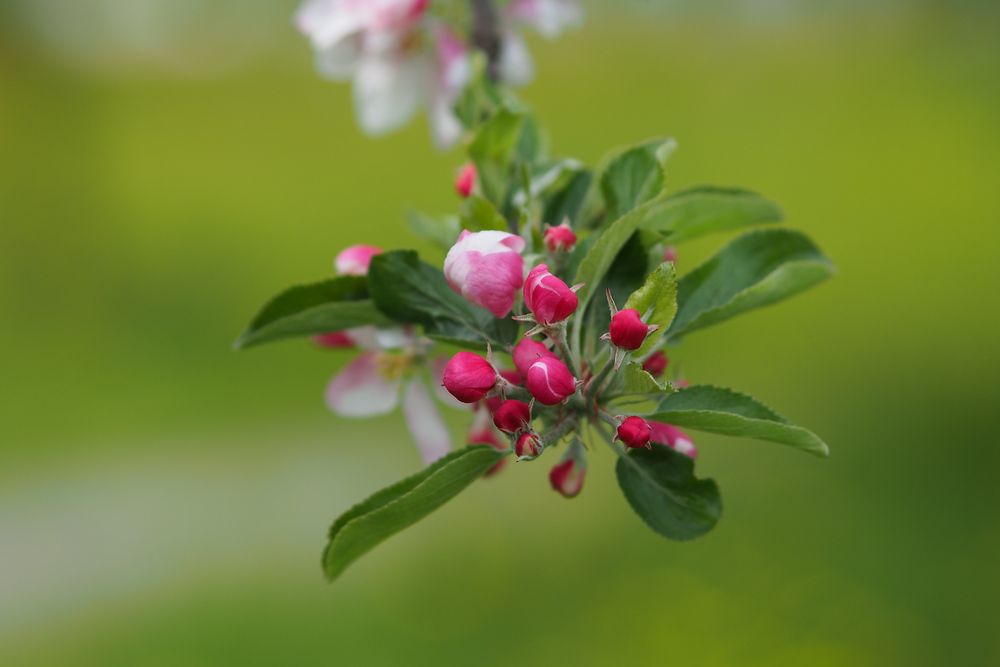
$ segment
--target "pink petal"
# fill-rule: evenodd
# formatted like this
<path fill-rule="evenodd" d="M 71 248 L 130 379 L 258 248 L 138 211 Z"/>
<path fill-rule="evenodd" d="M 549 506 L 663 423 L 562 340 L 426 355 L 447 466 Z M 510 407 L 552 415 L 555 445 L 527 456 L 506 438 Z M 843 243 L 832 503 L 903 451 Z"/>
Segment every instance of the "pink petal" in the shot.
<path fill-rule="evenodd" d="M 378 371 L 378 352 L 364 352 L 351 361 L 327 386 L 325 396 L 328 407 L 336 414 L 347 417 L 365 417 L 388 413 L 397 406 L 399 398 L 399 382 L 385 379 Z"/>
<path fill-rule="evenodd" d="M 417 378 L 407 383 L 404 389 L 403 402 L 404 417 L 425 463 L 430 464 L 447 454 L 451 448 L 451 441 L 447 430 L 423 382 Z"/>

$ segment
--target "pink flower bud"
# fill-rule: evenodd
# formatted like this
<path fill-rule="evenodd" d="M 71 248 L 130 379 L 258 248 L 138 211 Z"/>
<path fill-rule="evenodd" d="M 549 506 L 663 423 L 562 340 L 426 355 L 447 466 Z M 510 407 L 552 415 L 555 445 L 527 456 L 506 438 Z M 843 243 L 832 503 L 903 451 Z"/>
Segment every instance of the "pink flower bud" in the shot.
<path fill-rule="evenodd" d="M 355 346 L 355 342 L 346 331 L 336 331 L 314 336 L 313 341 L 320 347 L 336 349 L 339 348 L 347 348 Z"/>
<path fill-rule="evenodd" d="M 367 245 L 353 245 L 341 251 L 337 256 L 334 263 L 337 275 L 363 276 L 367 275 L 370 263 L 373 257 L 381 253 L 382 249 L 378 247 Z"/>
<path fill-rule="evenodd" d="M 656 351 L 643 362 L 642 368 L 655 378 L 661 376 L 669 364 L 669 359 L 663 351 Z"/>
<path fill-rule="evenodd" d="M 650 442 L 651 436 L 651 429 L 650 424 L 640 417 L 634 416 L 629 416 L 624 419 L 617 429 L 617 437 L 629 448 L 637 448 L 644 447 Z"/>
<path fill-rule="evenodd" d="M 663 256 L 663 260 L 666 262 L 676 263 L 678 256 L 677 249 L 673 246 L 667 246 L 664 251 Z"/>
<path fill-rule="evenodd" d="M 567 457 L 554 466 L 550 471 L 549 478 L 552 488 L 566 498 L 572 498 L 578 495 L 582 489 L 586 471 L 586 465 L 572 457 Z"/>
<path fill-rule="evenodd" d="M 558 357 L 549 348 L 542 343 L 529 338 L 524 338 L 516 344 L 513 350 L 512 355 L 515 366 L 522 376 L 526 376 L 531 364 L 540 359 L 546 357 Z"/>
<path fill-rule="evenodd" d="M 670 447 L 679 453 L 683 454 L 693 459 L 697 457 L 697 450 L 690 438 L 680 429 L 672 425 L 660 422 L 648 422 L 651 429 L 651 441 L 660 444 Z"/>
<path fill-rule="evenodd" d="M 650 332 L 650 327 L 641 320 L 640 313 L 634 309 L 624 309 L 614 314 L 611 319 L 609 331 L 611 341 L 615 346 L 625 350 L 637 350 Z"/>
<path fill-rule="evenodd" d="M 522 373 L 516 370 L 508 369 L 500 371 L 500 376 L 509 383 L 516 386 L 520 386 L 524 384 L 524 378 Z"/>
<path fill-rule="evenodd" d="M 455 398 L 464 403 L 474 403 L 484 398 L 493 389 L 497 382 L 498 374 L 496 370 L 487 360 L 480 356 L 472 353 L 463 351 L 454 355 L 445 367 L 443 374 L 443 383 L 445 387 Z"/>
<path fill-rule="evenodd" d="M 531 460 L 542 454 L 543 446 L 539 437 L 534 433 L 529 431 L 521 434 L 517 439 L 514 450 L 518 460 Z"/>
<path fill-rule="evenodd" d="M 448 253 L 444 263 L 444 274 L 451 288 L 470 302 L 485 308 L 498 318 L 506 317 L 512 309 L 517 291 L 523 283 L 523 259 L 519 253 L 525 248 L 525 242 L 521 237 L 503 232 L 491 230 L 474 233 L 464 230 Z"/>
<path fill-rule="evenodd" d="M 545 405 L 554 405 L 561 402 L 573 394 L 576 390 L 576 380 L 566 365 L 558 357 L 550 356 L 536 360 L 528 369 L 526 376 L 526 385 L 529 391 L 536 400 Z"/>
<path fill-rule="evenodd" d="M 568 224 L 564 223 L 557 226 L 546 228 L 544 235 L 544 242 L 547 248 L 550 252 L 565 251 L 567 252 L 573 249 L 578 238 Z"/>
<path fill-rule="evenodd" d="M 563 321 L 575 312 L 578 305 L 577 295 L 561 280 L 548 271 L 547 265 L 541 264 L 532 269 L 525 280 L 523 291 L 525 304 L 532 313 L 539 324 L 550 325 Z"/>
<path fill-rule="evenodd" d="M 493 411 L 493 424 L 501 431 L 512 434 L 524 429 L 531 421 L 531 409 L 528 403 L 517 400 L 505 400 Z"/>
<path fill-rule="evenodd" d="M 462 198 L 466 198 L 470 196 L 475 185 L 477 174 L 476 166 L 470 162 L 461 167 L 457 175 L 455 182 L 455 188 L 457 192 Z"/>

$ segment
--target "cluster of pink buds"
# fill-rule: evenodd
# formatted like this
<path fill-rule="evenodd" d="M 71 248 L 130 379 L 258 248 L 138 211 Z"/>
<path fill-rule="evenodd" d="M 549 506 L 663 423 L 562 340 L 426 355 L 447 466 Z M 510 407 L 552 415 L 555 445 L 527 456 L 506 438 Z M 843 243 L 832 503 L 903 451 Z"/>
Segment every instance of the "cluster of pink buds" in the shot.
<path fill-rule="evenodd" d="M 457 400 L 473 406 L 477 416 L 468 440 L 473 444 L 485 444 L 504 451 L 512 451 L 518 461 L 532 461 L 561 440 L 573 436 L 571 445 L 548 475 L 553 489 L 569 499 L 581 492 L 586 469 L 585 451 L 577 435 L 581 420 L 610 424 L 613 438 L 627 449 L 665 445 L 692 457 L 696 453 L 690 439 L 675 427 L 627 415 L 613 417 L 607 413 L 604 404 L 624 356 L 637 353 L 657 325 L 644 322 L 642 313 L 630 308 L 619 310 L 608 292 L 611 316 L 604 339 L 611 344 L 612 353 L 599 372 L 596 363 L 572 354 L 567 341 L 567 324 L 579 310 L 578 285 L 570 287 L 542 262 L 526 271 L 522 254 L 525 243 L 520 237 L 498 231 L 463 232 L 449 252 L 444 265 L 445 276 L 455 292 L 499 317 L 508 316 L 520 300 L 525 312 L 511 316 L 517 321 L 534 324 L 509 351 L 515 368 L 503 371 L 495 364 L 491 350 L 484 356 L 466 351 L 456 353 L 443 370 L 442 385 Z M 546 227 L 542 238 L 555 266 L 559 264 L 559 255 L 572 249 L 577 237 L 567 223 Z M 657 378 L 665 372 L 670 362 L 662 349 L 645 354 L 640 366 Z M 455 186 L 465 197 L 475 179 L 474 168 L 464 167 Z"/>

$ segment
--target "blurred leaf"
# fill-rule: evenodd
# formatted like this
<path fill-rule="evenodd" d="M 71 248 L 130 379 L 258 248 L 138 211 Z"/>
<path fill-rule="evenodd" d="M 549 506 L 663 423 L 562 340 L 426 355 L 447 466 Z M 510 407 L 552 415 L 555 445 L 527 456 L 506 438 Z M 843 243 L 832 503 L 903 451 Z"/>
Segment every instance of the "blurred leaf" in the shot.
<path fill-rule="evenodd" d="M 481 188 L 488 199 L 498 207 L 503 205 L 507 190 L 508 179 L 524 121 L 524 116 L 502 107 L 479 128 L 469 148 L 469 156 L 476 165 Z"/>
<path fill-rule="evenodd" d="M 471 446 L 445 456 L 418 473 L 378 492 L 353 507 L 336 519 L 329 532 L 329 542 L 323 554 L 323 568 L 327 578 L 332 582 L 355 560 L 389 537 L 414 524 L 447 502 L 499 461 L 505 454 L 488 446 Z"/>
<path fill-rule="evenodd" d="M 748 233 L 734 240 L 708 261 L 681 279 L 678 290 L 679 311 L 667 334 L 671 341 L 698 329 L 717 323 L 751 309 L 769 305 L 812 287 L 829 277 L 834 271 L 833 265 L 806 236 L 797 231 L 784 229 L 768 229 Z"/>
<path fill-rule="evenodd" d="M 573 174 L 566 184 L 560 187 L 544 198 L 542 220 L 550 224 L 557 225 L 568 219 L 572 227 L 579 228 L 580 224 L 579 216 L 593 179 L 592 172 L 583 170 Z"/>
<path fill-rule="evenodd" d="M 473 194 L 466 198 L 462 205 L 461 221 L 464 228 L 473 231 L 493 230 L 508 231 L 507 221 L 490 201 L 478 195 Z M 456 239 L 451 239 L 453 244 Z"/>
<path fill-rule="evenodd" d="M 445 249 L 450 249 L 457 239 L 461 229 L 458 219 L 453 216 L 446 216 L 440 219 L 432 217 L 417 211 L 409 211 L 407 217 L 411 229 L 416 235 Z"/>
<path fill-rule="evenodd" d="M 671 153 L 676 149 L 677 143 L 672 139 L 656 139 L 628 149 L 613 159 L 602 174 L 600 184 L 608 219 L 615 220 L 634 208 L 660 194 L 664 186 L 664 166 Z"/>
<path fill-rule="evenodd" d="M 793 425 L 769 408 L 748 396 L 728 389 L 705 385 L 699 385 L 678 391 L 663 399 L 654 415 L 647 418 L 697 430 L 725 435 L 749 437 L 789 445 L 820 456 L 829 456 L 828 446 L 817 436 L 804 428 Z"/>
<path fill-rule="evenodd" d="M 415 251 L 392 251 L 375 256 L 370 266 L 368 279 L 371 295 L 378 308 L 399 322 L 421 324 L 426 334 L 434 338 L 474 348 L 484 348 L 488 341 L 498 348 L 508 349 L 516 338 L 518 327 L 511 319 L 496 319 L 487 311 L 471 304 L 453 291 L 447 283 L 441 271 L 419 260 Z"/>
<path fill-rule="evenodd" d="M 677 299 L 678 288 L 676 270 L 672 263 L 662 263 L 647 277 L 645 283 L 629 297 L 624 307 L 637 310 L 647 324 L 658 325 L 658 329 L 648 335 L 643 344 L 634 354 L 640 357 L 651 351 L 672 322 L 678 310 Z"/>
<path fill-rule="evenodd" d="M 700 480 L 695 477 L 693 460 L 666 447 L 654 445 L 651 449 L 640 448 L 620 455 L 615 469 L 619 485 L 632 508 L 648 526 L 661 535 L 673 540 L 686 540 L 700 536 L 713 528 L 721 516 L 721 501 L 717 485 L 712 479 Z"/>
<path fill-rule="evenodd" d="M 755 225 L 781 222 L 783 215 L 777 205 L 750 191 L 703 186 L 673 194 L 665 200 L 662 207 L 652 212 L 645 227 L 664 234 L 668 243 L 678 243 L 716 232 L 727 231 Z"/>
<path fill-rule="evenodd" d="M 342 276 L 317 283 L 289 288 L 269 301 L 253 319 L 248 327 L 234 344 L 236 348 L 245 348 L 271 341 L 292 337 L 321 334 L 364 325 L 388 326 L 395 323 L 378 310 L 368 296 L 367 282 L 364 277 Z"/>

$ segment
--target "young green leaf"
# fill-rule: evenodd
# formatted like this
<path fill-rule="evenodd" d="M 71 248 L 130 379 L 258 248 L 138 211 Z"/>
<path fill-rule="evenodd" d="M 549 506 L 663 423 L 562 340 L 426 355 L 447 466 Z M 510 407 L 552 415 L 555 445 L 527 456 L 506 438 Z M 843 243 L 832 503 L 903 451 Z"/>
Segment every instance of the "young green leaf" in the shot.
<path fill-rule="evenodd" d="M 418 236 L 433 243 L 441 248 L 448 249 L 455 243 L 461 230 L 461 226 L 457 218 L 453 216 L 446 216 L 442 218 L 434 218 L 417 211 L 410 211 L 407 216 L 410 228 Z"/>
<path fill-rule="evenodd" d="M 658 381 L 649 373 L 643 369 L 641 363 L 631 362 L 622 367 L 622 393 L 626 395 L 663 394 L 673 391 L 672 386 Z"/>
<path fill-rule="evenodd" d="M 323 555 L 323 568 L 327 578 L 332 582 L 355 560 L 389 537 L 412 525 L 438 508 L 455 496 L 500 460 L 505 454 L 487 446 L 472 446 L 449 454 L 418 473 L 378 492 L 353 507 L 336 519 L 329 532 L 329 541 Z"/>
<path fill-rule="evenodd" d="M 487 199 L 478 195 L 471 195 L 463 202 L 461 221 L 464 228 L 473 231 L 495 230 L 508 231 L 507 221 L 498 211 L 496 207 Z M 452 243 L 456 242 L 453 237 Z"/>
<path fill-rule="evenodd" d="M 641 288 L 631 294 L 624 307 L 637 310 L 647 324 L 659 326 L 657 330 L 649 334 L 643 344 L 635 354 L 641 356 L 651 351 L 672 322 L 678 310 L 677 299 L 678 286 L 675 266 L 671 263 L 663 263 L 650 274 Z"/>
<path fill-rule="evenodd" d="M 469 154 L 476 166 L 482 190 L 488 199 L 498 206 L 503 205 L 507 190 L 507 182 L 524 121 L 524 115 L 502 107 L 480 127 L 469 147 Z"/>
<path fill-rule="evenodd" d="M 675 392 L 663 399 L 654 415 L 648 416 L 650 420 L 660 421 L 697 430 L 725 435 L 749 437 L 788 445 L 819 456 L 829 456 L 828 446 L 815 434 L 801 427 L 795 426 L 769 408 L 750 397 L 728 389 L 704 385 L 699 385 Z"/>
<path fill-rule="evenodd" d="M 253 319 L 247 328 L 234 344 L 239 349 L 285 338 L 321 334 L 353 327 L 368 325 L 388 326 L 394 323 L 378 310 L 369 297 L 365 277 L 343 276 L 312 284 L 292 287 L 270 300 Z"/>
<path fill-rule="evenodd" d="M 782 212 L 777 205 L 752 192 L 743 190 L 703 186 L 673 194 L 664 201 L 664 206 L 651 213 L 647 228 L 664 234 L 667 242 L 675 244 L 709 234 L 763 224 L 777 223 L 782 220 Z"/>
<path fill-rule="evenodd" d="M 469 347 L 484 348 L 488 342 L 501 349 L 508 349 L 514 343 L 518 328 L 516 323 L 509 319 L 497 319 L 484 309 L 474 306 L 451 290 L 440 270 L 420 261 L 414 251 L 392 251 L 375 256 L 369 268 L 368 283 L 372 298 L 379 309 L 398 321 L 421 324 L 427 336 Z"/>
<path fill-rule="evenodd" d="M 625 150 L 611 161 L 601 176 L 601 191 L 604 198 L 608 219 L 615 220 L 636 207 L 660 194 L 664 186 L 664 165 L 678 144 L 673 139 L 655 139 Z"/>
<path fill-rule="evenodd" d="M 557 187 L 543 198 L 543 207 L 542 220 L 553 225 L 561 224 L 565 220 L 569 220 L 572 226 L 579 228 L 580 222 L 579 217 L 589 189 L 593 180 L 592 172 L 582 170 L 573 174 L 566 184 Z"/>
<path fill-rule="evenodd" d="M 686 540 L 700 536 L 713 528 L 721 516 L 721 500 L 717 484 L 711 479 L 698 480 L 694 475 L 694 463 L 691 459 L 664 446 L 655 445 L 650 449 L 637 449 L 619 456 L 616 468 L 618 483 L 631 507 L 647 525 L 662 536 L 675 540 Z"/>
<path fill-rule="evenodd" d="M 833 274 L 833 265 L 807 237 L 796 231 L 777 228 L 750 232 L 734 240 L 711 259 L 681 279 L 678 288 L 678 313 L 666 335 L 672 341 L 693 331 L 722 321 L 749 310 L 771 304 L 813 287 Z"/>

